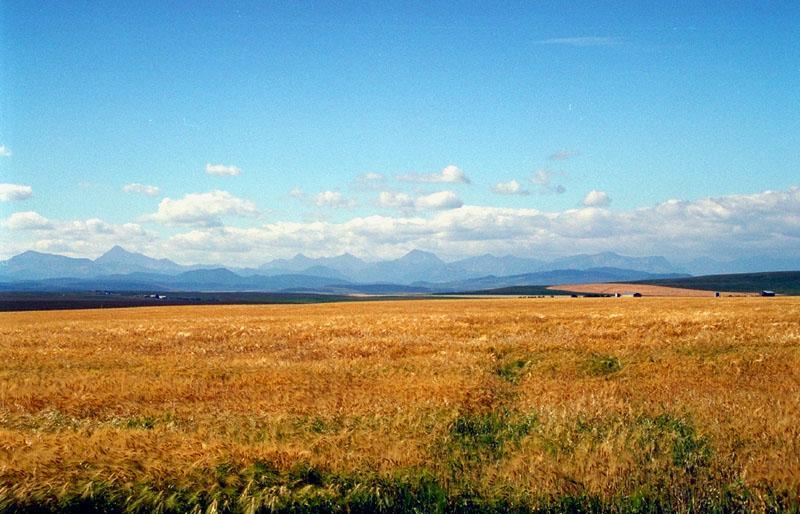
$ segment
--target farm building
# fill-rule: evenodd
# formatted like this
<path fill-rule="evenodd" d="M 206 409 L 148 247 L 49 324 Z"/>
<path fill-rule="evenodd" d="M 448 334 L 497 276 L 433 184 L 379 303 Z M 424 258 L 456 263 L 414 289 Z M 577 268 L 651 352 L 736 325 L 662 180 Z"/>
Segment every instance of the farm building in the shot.
<path fill-rule="evenodd" d="M 775 296 L 775 292 L 774 291 L 766 290 L 762 290 L 760 294 L 763 297 L 773 297 Z"/>
<path fill-rule="evenodd" d="M 642 293 L 638 292 L 626 292 L 621 294 L 624 297 L 642 297 Z"/>

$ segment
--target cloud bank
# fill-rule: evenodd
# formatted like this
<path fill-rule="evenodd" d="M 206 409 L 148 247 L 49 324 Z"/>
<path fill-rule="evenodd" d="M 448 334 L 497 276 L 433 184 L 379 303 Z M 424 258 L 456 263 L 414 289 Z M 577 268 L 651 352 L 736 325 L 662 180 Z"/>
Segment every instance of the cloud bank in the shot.
<path fill-rule="evenodd" d="M 1 222 L 8 233 L 27 234 L 6 251 L 34 248 L 44 251 L 63 251 L 75 255 L 95 256 L 117 242 L 133 247 L 147 243 L 149 251 L 184 262 L 218 262 L 234 265 L 256 265 L 275 257 L 286 257 L 301 252 L 311 255 L 334 255 L 347 252 L 368 257 L 395 257 L 415 247 L 453 256 L 469 256 L 483 253 L 529 255 L 547 257 L 612 250 L 630 255 L 709 256 L 725 259 L 751 255 L 797 255 L 800 248 L 800 188 L 693 200 L 669 200 L 650 207 L 616 211 L 594 205 L 560 211 L 463 205 L 446 191 L 414 199 L 401 193 L 382 197 L 389 206 L 414 208 L 397 216 L 376 215 L 355 217 L 343 222 L 318 221 L 306 222 L 280 221 L 246 227 L 222 225 L 221 216 L 252 216 L 257 212 L 253 204 L 221 191 L 186 196 L 179 200 L 163 199 L 154 217 L 166 224 L 195 225 L 188 230 L 159 238 L 136 224 L 113 225 L 99 220 L 52 221 L 31 211 L 12 214 Z M 417 211 L 418 203 L 423 198 L 431 211 Z"/>

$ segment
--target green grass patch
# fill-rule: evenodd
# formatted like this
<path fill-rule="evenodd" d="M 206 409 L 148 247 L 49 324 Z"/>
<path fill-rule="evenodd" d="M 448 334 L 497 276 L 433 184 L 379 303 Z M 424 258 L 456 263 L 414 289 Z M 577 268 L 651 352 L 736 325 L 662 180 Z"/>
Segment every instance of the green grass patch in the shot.
<path fill-rule="evenodd" d="M 593 376 L 607 376 L 620 372 L 623 366 L 619 359 L 615 356 L 598 354 L 593 353 L 584 361 L 584 368 L 587 373 Z"/>
<path fill-rule="evenodd" d="M 511 359 L 498 364 L 495 369 L 495 374 L 504 380 L 515 385 L 519 383 L 523 377 L 531 361 L 527 359 Z"/>
<path fill-rule="evenodd" d="M 635 449 L 643 466 L 658 460 L 659 457 L 667 456 L 674 468 L 689 474 L 695 474 L 708 467 L 711 460 L 712 450 L 710 443 L 707 438 L 699 435 L 694 427 L 686 417 L 678 417 L 668 414 L 662 414 L 654 417 L 641 417 L 636 420 L 637 430 L 637 436 L 634 440 Z"/>
<path fill-rule="evenodd" d="M 516 447 L 524 436 L 528 435 L 538 422 L 538 417 L 534 414 L 523 415 L 507 408 L 503 408 L 480 413 L 463 413 L 454 419 L 449 426 L 449 447 L 452 457 L 463 459 L 470 462 L 485 462 L 503 457 L 510 448 Z"/>

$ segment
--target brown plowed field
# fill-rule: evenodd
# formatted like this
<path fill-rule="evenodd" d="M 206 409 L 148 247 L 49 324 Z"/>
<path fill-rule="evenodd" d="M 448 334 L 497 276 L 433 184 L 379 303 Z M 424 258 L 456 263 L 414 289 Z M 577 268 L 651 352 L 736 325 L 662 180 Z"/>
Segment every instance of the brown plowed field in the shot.
<path fill-rule="evenodd" d="M 607 294 L 636 292 L 640 293 L 644 296 L 665 297 L 713 297 L 715 292 L 707 290 L 687 289 L 652 285 L 617 283 L 594 283 L 590 284 L 575 284 L 552 286 L 547 288 L 553 290 L 566 291 L 578 293 L 584 293 Z M 722 292 L 722 296 L 753 296 L 758 295 L 755 293 L 738 293 Z"/>

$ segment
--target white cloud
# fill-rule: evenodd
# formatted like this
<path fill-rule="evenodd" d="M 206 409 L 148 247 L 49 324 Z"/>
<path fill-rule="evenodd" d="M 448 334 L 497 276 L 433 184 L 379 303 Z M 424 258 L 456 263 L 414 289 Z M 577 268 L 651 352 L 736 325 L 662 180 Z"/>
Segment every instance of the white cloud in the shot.
<path fill-rule="evenodd" d="M 2 225 L 11 230 L 43 230 L 53 228 L 53 223 L 48 219 L 33 211 L 25 211 L 21 212 L 16 212 L 10 215 L 7 219 L 3 221 Z"/>
<path fill-rule="evenodd" d="M 408 194 L 402 192 L 384 191 L 378 195 L 377 203 L 380 207 L 392 209 L 397 209 L 405 213 L 410 213 L 414 211 L 444 210 L 458 208 L 463 205 L 462 200 L 453 191 L 442 191 L 433 193 L 415 198 Z"/>
<path fill-rule="evenodd" d="M 448 255 L 473 255 L 487 252 L 496 253 L 526 254 L 535 251 L 544 257 L 612 250 L 630 255 L 657 254 L 691 256 L 711 255 L 732 258 L 749 254 L 797 254 L 800 247 L 800 187 L 787 190 L 686 201 L 670 200 L 654 206 L 627 211 L 618 211 L 589 207 L 552 212 L 524 209 L 472 206 L 434 212 L 429 218 L 410 212 L 398 217 L 386 216 L 357 217 L 341 223 L 318 221 L 306 223 L 294 222 L 277 222 L 254 228 L 210 227 L 175 236 L 166 243 L 169 250 L 185 261 L 214 261 L 259 264 L 265 254 L 287 256 L 300 252 L 313 255 L 335 255 L 347 251 L 360 255 L 379 257 L 395 257 L 410 248 L 426 248 Z"/>
<path fill-rule="evenodd" d="M 0 202 L 4 202 L 24 200 L 32 196 L 32 190 L 31 186 L 6 183 L 0 183 Z"/>
<path fill-rule="evenodd" d="M 32 211 L 14 213 L 0 223 L 2 227 L 8 229 L 7 234 L 14 233 L 14 238 L 2 245 L 2 252 L 9 256 L 22 251 L 31 249 L 44 252 L 58 253 L 72 256 L 93 257 L 104 252 L 116 244 L 123 244 L 127 248 L 137 250 L 156 241 L 156 235 L 146 230 L 136 223 L 112 224 L 96 218 L 81 220 L 52 220 Z M 1 237 L 4 231 L 0 231 Z"/>
<path fill-rule="evenodd" d="M 605 207 L 609 205 L 611 201 L 611 199 L 607 193 L 603 191 L 595 190 L 590 190 L 586 195 L 583 200 L 582 205 L 589 207 Z"/>
<path fill-rule="evenodd" d="M 400 192 L 383 191 L 379 193 L 378 200 L 378 205 L 385 208 L 402 209 L 414 209 L 414 199 L 408 194 Z"/>
<path fill-rule="evenodd" d="M 289 193 L 290 196 L 297 199 L 301 199 L 305 197 L 305 194 L 301 188 L 297 187 L 294 187 Z"/>
<path fill-rule="evenodd" d="M 198 193 L 188 194 L 178 200 L 167 198 L 161 200 L 156 213 L 143 217 L 147 221 L 153 221 L 169 225 L 192 224 L 208 226 L 221 225 L 221 216 L 258 216 L 258 210 L 253 202 L 239 198 L 226 191 L 214 190 L 207 193 Z"/>
<path fill-rule="evenodd" d="M 417 210 L 439 210 L 456 209 L 463 206 L 462 200 L 453 191 L 440 191 L 424 196 L 418 197 L 415 201 L 415 206 Z"/>
<path fill-rule="evenodd" d="M 356 203 L 354 199 L 349 199 L 343 196 L 340 192 L 334 191 L 323 191 L 314 196 L 314 204 L 319 207 L 336 208 L 351 208 L 356 206 Z"/>
<path fill-rule="evenodd" d="M 529 195 L 530 193 L 528 190 L 524 189 L 520 183 L 516 180 L 512 180 L 507 182 L 498 182 L 492 187 L 492 191 L 497 194 L 506 195 Z"/>
<path fill-rule="evenodd" d="M 79 256 L 95 256 L 116 243 L 148 250 L 155 256 L 165 256 L 184 262 L 219 262 L 234 265 L 257 265 L 263 263 L 265 255 L 288 257 L 300 252 L 310 255 L 335 255 L 348 251 L 358 255 L 377 257 L 395 257 L 411 248 L 422 248 L 453 256 L 486 253 L 535 254 L 547 257 L 612 250 L 623 254 L 679 256 L 683 259 L 702 256 L 730 259 L 749 255 L 800 256 L 800 188 L 690 200 L 668 200 L 653 206 L 623 211 L 589 207 L 550 212 L 534 210 L 467 205 L 457 208 L 419 212 L 417 204 L 398 215 L 356 217 L 340 223 L 325 221 L 301 222 L 280 221 L 249 228 L 226 227 L 207 222 L 237 209 L 236 198 L 217 191 L 229 205 L 209 213 L 188 209 L 192 203 L 219 203 L 218 194 L 190 195 L 174 202 L 160 212 L 164 221 L 198 224 L 163 241 L 137 224 L 114 225 L 98 219 L 69 221 L 48 220 L 34 213 L 16 213 L 3 220 L 0 232 L 1 252 L 29 249 L 58 252 Z M 409 199 L 401 197 L 396 202 L 407 205 Z M 243 211 L 251 215 L 256 210 L 252 207 Z M 183 205 L 175 213 L 174 204 Z"/>
<path fill-rule="evenodd" d="M 126 193 L 139 194 L 151 197 L 159 196 L 160 190 L 157 186 L 141 184 L 142 183 L 130 183 L 123 186 L 122 190 Z"/>
<path fill-rule="evenodd" d="M 8 148 L 4 145 L 0 145 L 0 157 L 10 157 L 12 156 L 12 152 L 10 148 Z"/>
<path fill-rule="evenodd" d="M 205 169 L 206 173 L 210 175 L 219 176 L 236 176 L 241 174 L 242 170 L 238 166 L 219 164 L 215 164 L 207 163 Z"/>
<path fill-rule="evenodd" d="M 398 180 L 406 182 L 433 183 L 452 183 L 471 184 L 470 180 L 461 169 L 454 165 L 449 165 L 440 172 L 425 174 L 411 173 L 397 177 Z"/>

